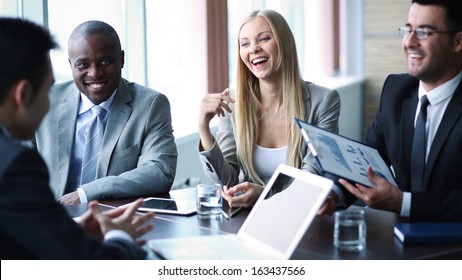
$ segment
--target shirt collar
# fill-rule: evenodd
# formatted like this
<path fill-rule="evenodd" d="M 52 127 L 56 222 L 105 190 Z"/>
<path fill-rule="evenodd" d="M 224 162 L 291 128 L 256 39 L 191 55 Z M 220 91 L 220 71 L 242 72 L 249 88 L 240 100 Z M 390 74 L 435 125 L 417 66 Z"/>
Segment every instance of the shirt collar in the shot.
<path fill-rule="evenodd" d="M 460 83 L 462 79 L 462 70 L 461 72 L 450 80 L 428 92 L 423 88 L 422 82 L 420 82 L 418 96 L 419 94 L 419 101 L 423 95 L 427 95 L 430 104 L 433 105 L 437 104 L 453 96 L 454 93 L 456 89 Z"/>
<path fill-rule="evenodd" d="M 11 138 L 11 135 L 5 126 L 1 123 L 0 124 L 0 134 L 2 134 L 6 136 L 7 138 Z"/>
<path fill-rule="evenodd" d="M 95 105 L 86 95 L 81 92 L 80 93 L 80 103 L 78 115 L 80 115 L 86 112 L 91 109 Z M 99 106 L 103 107 L 108 113 L 110 111 L 113 101 L 117 92 L 117 88 L 109 98 L 105 101 L 99 104 Z"/>

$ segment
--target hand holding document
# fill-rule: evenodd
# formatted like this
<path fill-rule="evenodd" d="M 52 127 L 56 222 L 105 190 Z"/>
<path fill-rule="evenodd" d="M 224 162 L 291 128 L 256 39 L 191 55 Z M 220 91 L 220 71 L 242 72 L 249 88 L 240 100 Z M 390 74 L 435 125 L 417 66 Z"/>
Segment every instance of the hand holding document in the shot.
<path fill-rule="evenodd" d="M 302 136 L 314 157 L 317 161 L 322 170 L 322 175 L 337 182 L 339 178 L 343 178 L 349 181 L 353 184 L 358 183 L 366 187 L 374 188 L 374 184 L 369 180 L 367 170 L 368 166 L 373 167 L 374 172 L 385 179 L 393 185 L 397 186 L 394 176 L 386 162 L 381 157 L 378 151 L 374 148 L 356 141 L 320 128 L 298 119 L 294 119 L 300 129 Z"/>

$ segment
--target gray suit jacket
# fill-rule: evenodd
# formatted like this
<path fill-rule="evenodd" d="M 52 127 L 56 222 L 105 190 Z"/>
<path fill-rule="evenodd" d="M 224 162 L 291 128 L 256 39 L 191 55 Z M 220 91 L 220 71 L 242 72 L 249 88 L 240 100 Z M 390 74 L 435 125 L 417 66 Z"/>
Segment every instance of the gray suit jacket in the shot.
<path fill-rule="evenodd" d="M 207 151 L 199 152 L 201 162 L 205 173 L 212 182 L 219 183 L 231 187 L 243 181 L 249 181 L 247 173 L 239 163 L 236 152 L 235 131 L 235 120 L 234 113 L 226 113 L 224 118 L 219 118 L 219 126 L 215 143 L 211 150 Z M 340 98 L 337 91 L 318 86 L 310 82 L 305 82 L 306 89 L 304 97 L 305 111 L 306 111 L 304 120 L 325 129 L 337 133 L 339 132 Z M 303 164 L 302 169 L 317 174 L 321 172 L 314 158 L 310 156 L 306 144 L 301 142 L 300 152 L 303 158 Z"/>
<path fill-rule="evenodd" d="M 120 83 L 109 114 L 97 168 L 97 180 L 81 186 L 87 195 L 88 200 L 101 199 L 113 199 L 127 197 L 150 196 L 169 192 L 175 175 L 177 159 L 177 151 L 171 124 L 171 118 L 169 101 L 164 95 L 153 90 L 122 79 Z M 73 81 L 63 83 L 53 86 L 50 93 L 51 107 L 36 134 L 36 145 L 39 152 L 45 160 L 50 172 L 50 185 L 56 198 L 64 194 L 69 171 L 70 161 L 75 134 L 76 120 L 79 106 L 80 94 Z"/>

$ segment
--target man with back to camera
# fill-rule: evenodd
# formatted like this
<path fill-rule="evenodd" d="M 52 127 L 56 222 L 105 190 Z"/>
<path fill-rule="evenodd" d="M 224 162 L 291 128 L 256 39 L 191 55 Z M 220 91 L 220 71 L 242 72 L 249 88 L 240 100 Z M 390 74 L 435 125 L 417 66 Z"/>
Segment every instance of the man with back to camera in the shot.
<path fill-rule="evenodd" d="M 37 25 L 25 20 L 0 17 L 0 92 L 0 259 L 146 259 L 146 252 L 137 245 L 134 240 L 152 229 L 152 225 L 143 225 L 148 219 L 152 218 L 152 214 L 135 216 L 135 212 L 144 200 L 138 200 L 129 208 L 112 210 L 104 213 L 100 211 L 96 202 L 89 203 L 89 209 L 76 224 L 68 215 L 66 211 L 55 199 L 50 189 L 48 170 L 43 160 L 36 151 L 15 143 L 17 141 L 31 138 L 49 108 L 48 90 L 54 82 L 49 51 L 57 46 L 48 31 Z"/>
<path fill-rule="evenodd" d="M 36 134 L 36 146 L 50 169 L 53 192 L 58 201 L 64 204 L 75 204 L 96 199 L 112 199 L 129 197 L 152 196 L 169 192 L 176 172 L 177 152 L 171 124 L 170 106 L 167 98 L 162 94 L 137 84 L 129 82 L 121 78 L 121 71 L 124 65 L 124 55 L 117 32 L 109 24 L 99 21 L 87 21 L 76 27 L 69 38 L 68 47 L 69 60 L 74 80 L 53 86 L 50 93 L 51 108 Z M 93 134 L 91 127 L 94 119 L 99 133 Z"/>
<path fill-rule="evenodd" d="M 462 182 L 460 175 L 462 164 L 462 19 L 462 1 L 442 0 L 414 0 L 411 5 L 407 23 L 400 30 L 402 44 L 407 60 L 408 74 L 390 75 L 384 83 L 381 100 L 375 119 L 365 136 L 365 142 L 378 149 L 385 161 L 392 166 L 396 176 L 398 188 L 368 169 L 369 179 L 376 185 L 370 189 L 360 185 L 353 186 L 343 179 L 339 182 L 356 197 L 372 207 L 394 211 L 413 220 L 428 221 L 462 220 Z"/>

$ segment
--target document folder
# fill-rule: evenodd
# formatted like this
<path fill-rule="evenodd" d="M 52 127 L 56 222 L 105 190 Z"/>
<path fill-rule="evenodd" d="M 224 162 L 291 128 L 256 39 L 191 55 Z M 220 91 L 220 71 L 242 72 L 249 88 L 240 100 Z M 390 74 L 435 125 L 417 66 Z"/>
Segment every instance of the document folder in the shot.
<path fill-rule="evenodd" d="M 316 159 L 319 165 L 322 170 L 323 176 L 331 179 L 336 183 L 341 178 L 345 179 L 353 183 L 358 183 L 367 187 L 374 187 L 368 178 L 367 171 L 367 166 L 371 166 L 378 175 L 386 179 L 392 184 L 397 186 L 395 179 L 389 167 L 385 162 L 376 149 L 356 141 L 325 130 L 295 118 L 295 120 L 300 129 L 303 138 L 306 142 L 311 152 Z"/>

